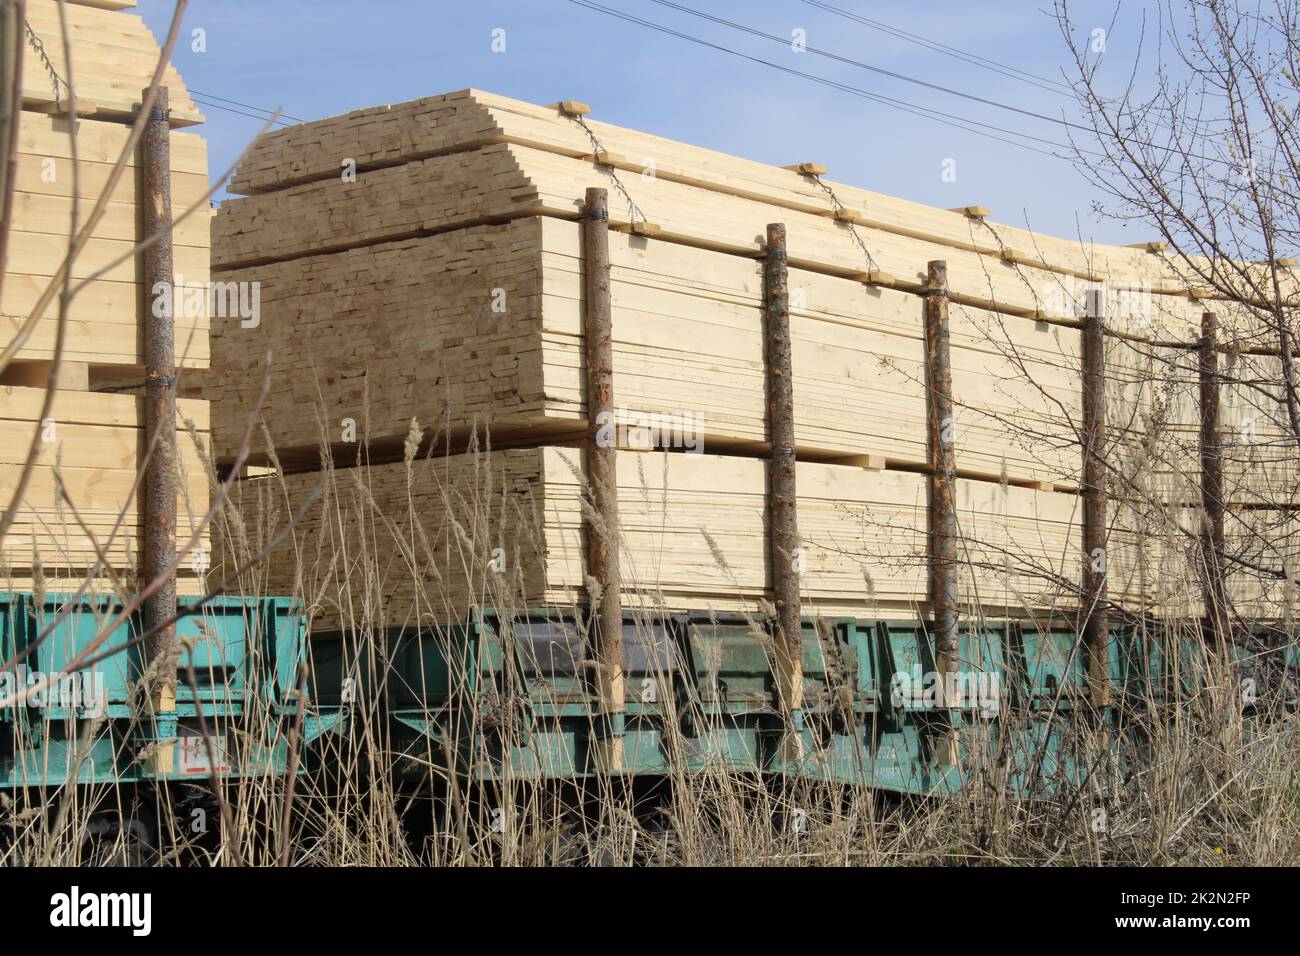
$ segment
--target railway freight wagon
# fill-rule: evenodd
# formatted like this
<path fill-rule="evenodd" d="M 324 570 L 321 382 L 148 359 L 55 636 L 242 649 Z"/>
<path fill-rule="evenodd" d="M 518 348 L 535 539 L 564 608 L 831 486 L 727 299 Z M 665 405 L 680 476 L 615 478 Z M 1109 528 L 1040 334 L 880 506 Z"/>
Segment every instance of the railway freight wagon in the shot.
<path fill-rule="evenodd" d="M 929 635 L 916 622 L 805 618 L 802 634 L 804 689 L 800 757 L 791 760 L 780 749 L 783 727 L 762 625 L 740 615 L 679 614 L 629 615 L 622 633 L 627 690 L 622 728 L 625 775 L 731 772 L 783 775 L 915 793 L 952 793 L 983 771 L 976 757 L 995 753 L 1001 728 L 1011 728 L 1003 746 L 1019 749 L 1008 785 L 1019 794 L 1044 793 L 1063 782 L 1083 782 L 1069 742 L 1086 688 L 1072 632 L 999 625 L 964 640 L 960 723 L 968 759 L 959 765 L 942 765 L 933 758 L 934 736 L 946 716 L 927 703 L 920 675 L 934 669 Z M 599 716 L 592 701 L 583 621 L 548 610 L 503 616 L 488 611 L 461 627 L 364 635 L 322 632 L 311 641 L 320 702 L 342 706 L 342 687 L 361 688 L 351 699 L 381 695 L 402 776 L 418 784 L 431 764 L 480 782 L 582 778 L 598 773 Z M 366 646 L 378 643 L 391 666 L 380 687 L 369 687 Z M 1115 656 L 1112 673 L 1137 690 L 1132 658 Z M 1056 712 L 1056 728 L 1027 719 L 1048 706 Z"/>
<path fill-rule="evenodd" d="M 213 224 L 213 273 L 260 288 L 261 322 L 215 325 L 204 396 L 213 402 L 216 460 L 232 468 L 271 353 L 270 390 L 242 485 L 243 502 L 272 533 L 314 494 L 320 499 L 269 563 L 270 586 L 305 601 L 317 690 L 333 703 L 373 702 L 414 772 L 435 765 L 486 778 L 719 767 L 808 774 L 908 791 L 954 790 L 970 779 L 978 739 L 1002 756 L 1012 790 L 1031 792 L 1042 778 L 1082 779 L 1071 741 L 1121 725 L 1124 711 L 1210 681 L 1202 619 L 1220 636 L 1225 608 L 1206 614 L 1200 465 L 1209 424 L 1226 436 L 1248 417 L 1251 442 L 1215 441 L 1229 520 L 1219 548 L 1242 553 L 1268 540 L 1268 560 L 1238 563 L 1214 579 L 1237 622 L 1294 621 L 1287 572 L 1295 557 L 1294 473 L 1281 409 L 1266 393 L 1231 382 L 1277 377 L 1265 331 L 1252 308 L 1197 287 L 1157 242 L 1134 248 L 1081 245 L 998 224 L 978 205 L 939 210 L 834 182 L 816 162 L 775 168 L 597 121 L 581 102 L 537 106 L 469 89 L 296 126 L 263 136 L 248 153 Z M 1222 387 L 1222 419 L 1209 422 L 1197 398 L 1203 358 L 1231 350 L 1237 375 Z M 1273 647 L 1291 643 L 1290 627 L 1277 622 Z"/>
<path fill-rule="evenodd" d="M 804 618 L 802 629 L 803 701 L 798 758 L 782 753 L 783 724 L 772 661 L 770 623 L 737 614 L 661 613 L 628 614 L 621 634 L 626 690 L 620 731 L 625 752 L 621 775 L 653 777 L 725 773 L 762 774 L 921 795 L 952 795 L 971 785 L 996 786 L 1025 799 L 1106 787 L 1130 771 L 1163 707 L 1193 700 L 1214 683 L 1279 690 L 1294 700 L 1300 669 L 1295 646 L 1274 633 L 1253 635 L 1252 650 L 1233 648 L 1226 673 L 1209 661 L 1202 633 L 1116 625 L 1109 641 L 1107 671 L 1116 696 L 1101 712 L 1090 703 L 1088 677 L 1074 627 L 1027 620 L 993 622 L 962 633 L 954 713 L 936 706 L 936 691 L 924 678 L 935 670 L 933 639 L 924 621 Z M 400 782 L 418 791 L 434 780 L 464 779 L 491 791 L 510 782 L 579 780 L 607 773 L 596 756 L 604 730 L 593 684 L 587 622 L 578 614 L 551 609 L 502 614 L 486 609 L 463 625 L 382 631 L 320 631 L 310 637 L 313 699 L 323 713 L 379 713 Z M 948 762 L 938 752 L 955 722 L 960 756 Z M 1243 713 L 1253 717 L 1255 699 L 1243 697 Z"/>
<path fill-rule="evenodd" d="M 159 294 L 208 289 L 210 218 L 207 143 L 189 128 L 204 120 L 177 72 L 165 63 L 161 80 L 169 106 L 141 117 L 144 96 L 162 52 L 130 0 L 60 3 L 28 0 L 25 21 L 7 21 L 3 40 L 23 49 L 15 177 L 2 184 L 13 195 L 0 310 L 0 503 L 7 524 L 0 549 L 0 844 L 87 793 L 110 797 L 102 822 L 131 821 L 130 807 L 195 781 L 209 792 L 225 780 L 287 773 L 341 714 L 320 712 L 303 699 L 304 619 L 291 599 L 246 594 L 209 599 L 211 477 L 208 403 L 196 396 L 191 375 L 209 364 L 207 295 L 187 296 L 197 307 L 158 310 Z M 174 415 L 161 414 L 158 435 L 177 434 L 173 472 L 177 508 L 163 528 L 179 541 L 175 583 L 180 605 L 174 640 L 151 657 L 138 596 L 150 583 L 146 557 L 147 439 L 146 393 L 156 395 L 153 385 L 173 390 Z M 161 223 L 170 193 L 170 270 L 152 285 L 138 245 Z M 61 322 L 57 292 L 75 204 L 81 229 L 101 212 L 69 268 L 77 292 Z M 165 369 L 150 352 L 150 315 L 175 343 Z M 18 59 L 8 47 L 0 58 L 5 70 Z M 157 680 L 167 692 L 152 696 L 144 688 Z M 144 134 L 133 148 L 132 128 L 139 120 Z M 141 144 L 152 136 L 158 148 L 151 156 Z"/>
<path fill-rule="evenodd" d="M 345 726 L 345 708 L 321 708 L 307 699 L 305 617 L 289 599 L 218 597 L 198 606 L 195 599 L 183 600 L 177 631 L 175 708 L 158 713 L 141 693 L 150 668 L 138 639 L 144 630 L 139 611 L 131 613 L 120 600 L 64 594 L 29 595 L 0 594 L 0 659 L 20 662 L 0 675 L 0 699 L 20 701 L 0 709 L 0 799 L 6 811 L 0 823 L 0 852 L 19 842 L 30 845 L 33 827 L 54 834 L 60 807 L 83 807 L 76 833 L 83 862 L 140 865 L 154 853 L 224 832 L 218 814 L 248 788 L 257 789 L 312 770 L 323 737 Z"/>
<path fill-rule="evenodd" d="M 288 599 L 217 598 L 198 608 L 181 608 L 186 614 L 178 624 L 177 705 L 174 712 L 152 715 L 142 708 L 138 690 L 146 666 L 137 637 L 142 630 L 138 613 L 129 613 L 117 598 L 79 599 L 72 594 L 23 595 L 0 595 L 0 651 L 6 660 L 22 661 L 0 679 L 0 693 L 7 697 L 27 691 L 20 704 L 0 710 L 0 790 L 9 792 L 58 787 L 71 782 L 121 784 L 196 779 L 208 785 L 213 777 L 284 774 L 289 764 L 289 726 L 298 717 L 298 692 L 306 659 L 304 617 Z M 304 746 L 335 726 L 342 714 L 307 706 L 300 721 Z M 170 750 L 172 760 L 151 759 L 155 751 Z"/>

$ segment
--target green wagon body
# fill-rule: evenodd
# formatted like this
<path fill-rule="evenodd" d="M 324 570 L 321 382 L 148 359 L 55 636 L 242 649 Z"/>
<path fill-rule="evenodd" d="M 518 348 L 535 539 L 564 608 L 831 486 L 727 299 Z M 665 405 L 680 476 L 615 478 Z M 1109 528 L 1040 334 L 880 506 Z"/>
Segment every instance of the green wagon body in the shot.
<path fill-rule="evenodd" d="M 916 794 L 957 793 L 997 762 L 1000 783 L 1027 796 L 1110 769 L 1119 758 L 1104 752 L 1086 765 L 1076 755 L 1077 729 L 1122 733 L 1124 716 L 1196 688 L 1206 661 L 1200 634 L 1113 627 L 1108 666 L 1118 706 L 1098 714 L 1085 705 L 1085 669 L 1074 630 L 1027 622 L 991 622 L 964 632 L 954 709 L 938 709 L 924 678 L 935 671 L 931 640 L 923 621 L 832 619 L 803 621 L 804 706 L 799 714 L 803 758 L 783 763 L 767 624 L 740 616 L 699 613 L 627 614 L 625 620 L 626 714 L 609 728 L 594 718 L 583 628 L 577 615 L 543 611 L 504 615 L 484 611 L 465 623 L 439 628 L 365 633 L 325 632 L 306 638 L 303 616 L 288 598 L 222 598 L 180 621 L 176 714 L 155 717 L 143 712 L 134 696 L 143 661 L 137 646 L 111 656 L 93 667 L 98 710 L 73 694 L 0 710 L 0 789 L 84 783 L 136 783 L 161 778 L 144 756 L 157 747 L 176 747 L 171 778 L 282 774 L 290 767 L 289 727 L 297 722 L 299 681 L 305 685 L 297 766 L 318 766 L 320 738 L 364 713 L 382 714 L 401 775 L 412 785 L 452 775 L 477 781 L 571 779 L 592 775 L 591 743 L 598 733 L 623 733 L 626 775 L 730 771 L 800 777 Z M 68 596 L 0 595 L 0 659 L 31 651 L 0 695 L 29 673 L 59 674 L 121 607 L 113 599 L 82 600 L 43 643 L 36 639 Z M 957 767 L 940 764 L 933 742 L 951 726 L 957 727 L 962 758 Z M 114 630 L 101 649 L 119 648 L 140 632 L 137 617 Z M 1277 658 L 1294 675 L 1297 661 L 1293 642 Z M 1264 661 L 1242 653 L 1242 674 L 1261 669 Z"/>
<path fill-rule="evenodd" d="M 717 770 L 792 775 L 923 795 L 957 792 L 985 769 L 981 761 L 999 755 L 1004 785 L 1021 794 L 1041 793 L 1117 767 L 1118 754 L 1094 751 L 1086 764 L 1076 751 L 1081 726 L 1099 737 L 1124 729 L 1119 706 L 1096 714 L 1086 702 L 1086 671 L 1074 630 L 1022 622 L 993 622 L 963 634 L 958 706 L 951 712 L 935 708 L 918 677 L 934 672 L 931 638 L 923 622 L 840 619 L 804 621 L 803 759 L 787 764 L 778 759 L 779 719 L 764 625 L 736 615 L 626 614 L 623 639 L 627 714 L 621 720 L 626 775 L 650 775 Z M 509 616 L 486 612 L 463 624 L 416 633 L 397 630 L 365 637 L 339 632 L 312 635 L 314 690 L 320 706 L 344 708 L 377 698 L 377 711 L 388 715 L 391 738 L 404 773 L 416 782 L 431 770 L 480 780 L 581 778 L 594 772 L 590 745 L 596 734 L 611 732 L 595 718 L 581 623 L 574 614 L 534 611 Z M 1198 636 L 1114 627 L 1107 665 L 1117 701 L 1138 709 L 1195 687 L 1204 661 Z M 931 743 L 952 721 L 958 728 L 963 758 L 959 767 L 939 764 Z"/>
<path fill-rule="evenodd" d="M 0 594 L 0 662 L 17 658 L 20 664 L 0 677 L 0 700 L 16 689 L 49 686 L 16 706 L 0 708 L 0 790 L 61 785 L 70 781 L 101 784 L 238 775 L 284 774 L 289 764 L 287 722 L 296 719 L 296 689 L 305 655 L 304 619 L 288 598 L 218 598 L 178 622 L 176 713 L 152 716 L 142 708 L 136 689 L 144 667 L 140 647 L 129 642 L 141 632 L 138 613 L 123 621 L 88 656 L 109 655 L 68 678 L 68 667 L 120 613 L 123 605 L 112 597 L 75 600 L 70 613 L 41 640 L 40 635 L 74 596 L 61 594 Z M 298 738 L 304 748 L 341 719 L 340 713 L 307 706 Z M 164 746 L 174 748 L 171 773 L 158 773 L 146 757 Z"/>

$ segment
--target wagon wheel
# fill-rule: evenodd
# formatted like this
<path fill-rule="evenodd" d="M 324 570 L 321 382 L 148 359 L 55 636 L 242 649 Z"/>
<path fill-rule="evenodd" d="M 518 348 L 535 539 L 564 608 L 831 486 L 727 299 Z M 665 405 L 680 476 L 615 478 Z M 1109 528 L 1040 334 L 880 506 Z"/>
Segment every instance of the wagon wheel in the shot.
<path fill-rule="evenodd" d="M 148 799 L 137 795 L 128 802 L 124 801 L 117 807 L 97 813 L 87 822 L 81 839 L 81 860 L 83 865 L 97 867 L 138 867 L 151 865 L 157 858 L 154 808 Z"/>

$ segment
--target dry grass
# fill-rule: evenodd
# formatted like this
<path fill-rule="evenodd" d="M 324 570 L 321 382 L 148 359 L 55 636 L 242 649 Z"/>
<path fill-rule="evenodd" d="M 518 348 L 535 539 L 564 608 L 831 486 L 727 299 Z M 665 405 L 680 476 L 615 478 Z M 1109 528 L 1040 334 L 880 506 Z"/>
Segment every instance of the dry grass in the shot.
<path fill-rule="evenodd" d="M 284 775 L 222 779 L 217 794 L 206 779 L 154 789 L 106 785 L 39 788 L 8 794 L 0 807 L 0 864 L 124 862 L 327 866 L 508 865 L 795 865 L 1002 864 L 1270 865 L 1290 863 L 1300 849 L 1300 786 L 1294 691 L 1284 674 L 1262 675 L 1253 717 L 1243 718 L 1239 671 L 1213 655 L 1197 688 L 1168 700 L 1125 703 L 1126 733 L 1110 736 L 1110 760 L 1095 724 L 1063 710 L 1052 718 L 1095 769 L 1079 786 L 1062 780 L 1034 799 L 1015 797 L 1008 786 L 1008 754 L 993 745 L 973 751 L 974 783 L 956 798 L 904 796 L 803 779 L 769 779 L 719 766 L 687 770 L 679 702 L 664 694 L 666 773 L 633 781 L 588 778 L 539 782 L 508 773 L 492 782 L 471 782 L 447 755 L 447 741 L 429 736 L 421 749 L 401 751 L 383 702 L 394 678 L 390 627 L 410 623 L 386 618 L 379 569 L 396 561 L 417 585 L 422 619 L 437 619 L 446 602 L 428 565 L 437 559 L 479 563 L 497 542 L 487 512 L 494 493 L 484 464 L 490 452 L 477 451 L 467 459 L 464 482 L 446 491 L 459 502 L 454 554 L 429 554 L 435 533 L 409 503 L 404 514 L 382 514 L 369 493 L 366 466 L 326 470 L 320 506 L 326 518 L 319 532 L 293 531 L 285 543 L 303 572 L 297 593 L 311 613 L 332 607 L 352 632 L 371 636 L 354 644 L 356 694 L 345 729 L 314 741 L 290 796 Z M 282 530 L 292 510 L 278 477 L 243 482 L 213 531 L 229 565 L 245 561 Z M 506 740 L 521 732 L 519 708 L 510 701 L 523 676 L 506 666 L 499 694 L 481 694 L 454 720 L 497 727 Z M 253 741 L 293 736 L 297 719 L 255 708 L 230 726 L 238 755 L 247 756 Z M 520 582 L 507 575 L 483 575 L 479 606 L 521 611 Z M 121 822 L 135 816 L 148 848 L 121 838 Z M 263 566 L 240 584 L 249 596 L 268 592 Z M 1005 709 L 999 720 L 1006 729 L 1028 719 Z M 106 734 L 104 723 L 85 722 L 82 733 Z M 422 466 L 412 447 L 407 456 L 408 473 Z M 353 538 L 338 537 L 343 527 L 362 528 Z"/>

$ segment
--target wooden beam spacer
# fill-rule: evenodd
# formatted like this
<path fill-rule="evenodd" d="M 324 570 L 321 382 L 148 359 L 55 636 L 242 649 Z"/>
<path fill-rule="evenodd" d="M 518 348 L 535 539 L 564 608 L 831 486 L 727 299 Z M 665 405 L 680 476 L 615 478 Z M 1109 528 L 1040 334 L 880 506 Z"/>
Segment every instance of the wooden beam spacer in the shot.
<path fill-rule="evenodd" d="M 597 718 L 592 750 L 599 770 L 610 774 L 623 769 L 625 695 L 624 686 L 618 504 L 613 383 L 612 322 L 609 251 L 608 196 L 605 188 L 587 188 L 582 216 L 583 264 L 585 301 L 584 320 L 584 350 L 588 414 L 586 460 L 592 508 L 586 524 L 587 570 L 590 586 L 590 632 L 594 645 Z"/>
<path fill-rule="evenodd" d="M 583 102 L 574 100 L 562 100 L 548 105 L 564 115 L 571 117 L 577 117 L 591 114 L 591 107 L 587 104 Z"/>
<path fill-rule="evenodd" d="M 776 223 L 767 225 L 767 246 L 764 264 L 764 351 L 768 406 L 767 429 L 771 449 L 768 496 L 769 536 L 768 546 L 775 614 L 775 683 L 783 724 L 780 755 L 782 761 L 795 762 L 802 760 L 802 719 L 803 669 L 801 607 L 799 572 L 802 565 L 797 517 L 796 468 L 793 385 L 789 316 L 787 245 L 785 224 Z"/>
<path fill-rule="evenodd" d="M 928 262 L 924 304 L 929 482 L 928 536 L 929 598 L 933 616 L 935 660 L 946 718 L 943 735 L 935 751 L 941 764 L 956 765 L 959 761 L 957 731 L 959 716 L 951 696 L 960 656 L 958 615 L 956 481 L 955 441 L 949 333 L 949 297 L 946 262 L 938 260 Z"/>
<path fill-rule="evenodd" d="M 816 177 L 825 175 L 828 171 L 828 167 L 823 164 L 812 162 L 804 162 L 791 165 L 782 166 L 783 169 L 796 172 L 802 175 Z"/>
<path fill-rule="evenodd" d="M 1110 704 L 1108 656 L 1110 639 L 1107 587 L 1108 552 L 1106 547 L 1107 537 L 1106 393 L 1104 290 L 1092 289 L 1087 292 L 1085 315 L 1082 326 L 1082 419 L 1083 564 L 1079 630 L 1082 636 L 1090 702 L 1099 709 Z"/>

